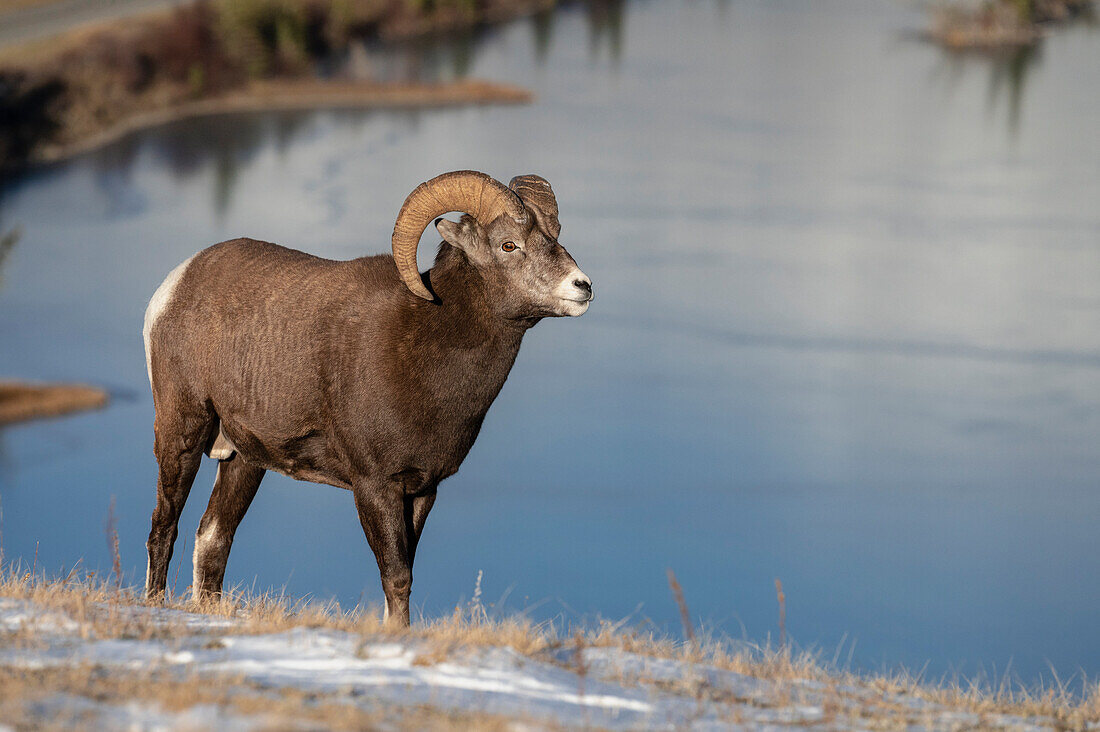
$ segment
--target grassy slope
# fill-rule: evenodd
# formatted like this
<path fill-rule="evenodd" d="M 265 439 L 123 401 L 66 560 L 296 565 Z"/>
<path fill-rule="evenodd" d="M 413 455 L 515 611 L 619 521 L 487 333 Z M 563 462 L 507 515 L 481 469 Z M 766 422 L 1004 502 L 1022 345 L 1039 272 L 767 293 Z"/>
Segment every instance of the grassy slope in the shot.
<path fill-rule="evenodd" d="M 222 723 L 235 715 L 347 728 L 387 724 L 401 727 L 504 726 L 509 720 L 526 719 L 548 727 L 587 724 L 618 726 L 648 725 L 662 719 L 681 724 L 738 722 L 874 728 L 914 725 L 945 729 L 962 727 L 1100 729 L 1100 687 L 1093 683 L 1074 695 L 1067 688 L 1025 689 L 1006 681 L 995 685 L 927 684 L 910 675 L 858 676 L 827 667 L 815 655 L 715 639 L 684 643 L 613 624 L 568 632 L 518 616 L 490 620 L 480 607 L 457 608 L 453 617 L 420 621 L 407 631 L 383 627 L 375 611 L 267 596 L 238 596 L 200 607 L 179 600 L 149 609 L 130 592 L 87 578 L 50 581 L 8 569 L 0 582 L 0 653 L 0 717 L 30 724 L 63 723 L 88 699 L 120 710 L 137 698 L 175 715 L 213 709 Z M 174 666 L 150 661 L 185 658 Z M 639 717 L 638 704 L 650 710 Z"/>

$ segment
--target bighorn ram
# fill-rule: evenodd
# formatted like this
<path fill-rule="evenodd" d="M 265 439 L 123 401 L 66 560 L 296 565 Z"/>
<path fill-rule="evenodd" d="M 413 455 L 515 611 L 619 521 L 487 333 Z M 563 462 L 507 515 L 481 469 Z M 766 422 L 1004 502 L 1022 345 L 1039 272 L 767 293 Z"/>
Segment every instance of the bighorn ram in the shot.
<path fill-rule="evenodd" d="M 232 539 L 267 470 L 350 490 L 380 571 L 388 616 L 408 624 L 413 558 L 440 481 L 456 472 L 474 442 L 487 411 L 507 378 L 527 329 L 544 317 L 582 315 L 593 297 L 591 282 L 557 240 L 560 229 L 556 199 L 548 182 L 535 175 L 516 176 L 507 187 L 481 172 L 448 172 L 418 186 L 400 208 L 392 238 L 392 254 L 336 262 L 249 238 L 229 241 L 205 249 L 174 269 L 153 295 L 145 316 L 144 340 L 155 409 L 155 454 L 160 468 L 148 544 L 147 597 L 163 594 L 180 516 L 204 451 L 220 461 L 212 495 L 195 537 L 193 594 L 200 598 L 220 593 Z M 416 253 L 420 235 L 433 219 L 443 240 L 430 272 L 418 273 Z M 451 211 L 464 212 L 459 223 L 435 218 Z"/>

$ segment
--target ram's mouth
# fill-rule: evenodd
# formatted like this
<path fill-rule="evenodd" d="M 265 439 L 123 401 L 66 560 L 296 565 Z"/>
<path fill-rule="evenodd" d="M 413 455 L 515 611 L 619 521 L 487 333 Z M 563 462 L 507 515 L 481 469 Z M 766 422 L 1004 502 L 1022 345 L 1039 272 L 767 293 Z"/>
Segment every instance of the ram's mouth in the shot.
<path fill-rule="evenodd" d="M 557 314 L 572 317 L 583 315 L 588 309 L 592 299 L 581 299 L 559 298 L 560 305 L 556 308 Z"/>

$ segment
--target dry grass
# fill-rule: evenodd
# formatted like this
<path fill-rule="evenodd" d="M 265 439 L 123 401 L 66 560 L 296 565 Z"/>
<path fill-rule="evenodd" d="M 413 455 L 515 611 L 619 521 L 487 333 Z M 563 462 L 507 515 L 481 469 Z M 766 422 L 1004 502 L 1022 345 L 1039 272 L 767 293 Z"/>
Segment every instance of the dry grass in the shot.
<path fill-rule="evenodd" d="M 731 671 L 775 683 L 780 695 L 767 703 L 780 706 L 806 694 L 805 681 L 817 682 L 813 689 L 824 697 L 824 707 L 837 723 L 845 719 L 895 720 L 915 717 L 906 700 L 923 700 L 951 711 L 1035 718 L 1062 729 L 1081 730 L 1100 723 L 1100 685 L 1078 678 L 1057 680 L 1053 683 L 1030 688 L 1007 677 L 984 681 L 945 678 L 933 683 L 919 674 L 864 675 L 840 670 L 817 652 L 795 650 L 788 646 L 754 645 L 701 632 L 689 643 L 654 633 L 651 629 L 604 621 L 593 627 L 569 630 L 550 623 L 537 623 L 522 614 L 492 619 L 480 606 L 457 607 L 450 617 L 420 620 L 407 630 L 382 625 L 378 608 L 356 607 L 347 611 L 337 603 L 299 600 L 268 594 L 227 593 L 224 598 L 199 605 L 186 599 L 169 599 L 163 607 L 234 619 L 234 625 L 217 629 L 218 635 L 273 633 L 299 627 L 334 629 L 372 638 L 405 637 L 431 649 L 416 659 L 418 666 L 439 663 L 461 648 L 494 646 L 509 647 L 524 655 L 543 660 L 566 657 L 583 659 L 584 648 L 614 648 L 651 657 L 679 660 L 693 669 L 707 667 Z M 145 604 L 134 589 L 119 590 L 111 579 L 84 575 L 75 570 L 65 578 L 51 580 L 9 567 L 0 574 L 0 596 L 29 600 L 45 610 L 60 612 L 77 623 L 82 637 L 147 639 L 179 637 L 181 629 L 149 613 L 133 613 L 132 608 Z M 202 680 L 100 678 L 79 669 L 54 676 L 56 688 L 105 688 L 105 683 L 152 685 L 140 694 L 171 706 L 183 699 L 222 704 L 222 689 Z M 717 703 L 743 701 L 724 697 L 729 693 L 709 686 L 702 675 L 691 673 L 676 684 L 635 677 L 618 679 L 628 683 L 647 683 L 663 690 Z M 34 645 L 37 630 L 26 627 L 0 637 L 2 643 Z M 118 686 L 118 695 L 137 693 L 135 686 Z M 355 721 L 359 712 L 335 710 L 333 720 L 346 713 Z M 9 687 L 5 677 L 0 675 L 0 689 Z M 251 704 L 234 699 L 223 703 Z"/>
<path fill-rule="evenodd" d="M 136 700 L 167 713 L 181 712 L 199 705 L 217 707 L 220 717 L 235 715 L 261 720 L 262 728 L 270 730 L 312 728 L 347 730 L 386 728 L 405 730 L 502 730 L 514 728 L 513 720 L 484 713 L 468 712 L 450 712 L 427 706 L 397 708 L 390 706 L 365 707 L 290 688 L 273 689 L 255 684 L 245 679 L 194 675 L 182 678 L 177 674 L 143 672 L 139 674 L 91 665 L 45 669 L 14 669 L 0 667 L 0 719 L 18 729 L 75 729 L 89 722 L 87 711 L 70 704 L 49 704 L 61 694 L 111 704 L 126 704 Z"/>

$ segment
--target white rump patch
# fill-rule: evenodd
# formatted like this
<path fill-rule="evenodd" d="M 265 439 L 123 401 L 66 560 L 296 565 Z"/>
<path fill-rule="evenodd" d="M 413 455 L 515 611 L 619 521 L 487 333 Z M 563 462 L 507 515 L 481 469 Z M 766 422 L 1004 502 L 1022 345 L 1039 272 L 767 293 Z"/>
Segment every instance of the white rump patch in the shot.
<path fill-rule="evenodd" d="M 147 307 L 144 318 L 143 334 L 148 374 L 152 384 L 151 359 L 151 331 L 156 322 L 173 298 L 174 291 L 188 266 L 194 258 L 194 254 L 172 270 L 154 293 Z"/>

